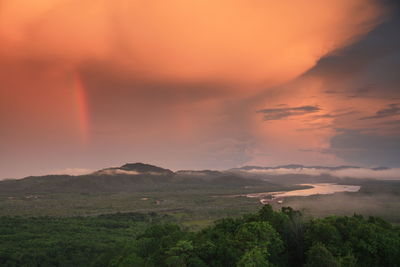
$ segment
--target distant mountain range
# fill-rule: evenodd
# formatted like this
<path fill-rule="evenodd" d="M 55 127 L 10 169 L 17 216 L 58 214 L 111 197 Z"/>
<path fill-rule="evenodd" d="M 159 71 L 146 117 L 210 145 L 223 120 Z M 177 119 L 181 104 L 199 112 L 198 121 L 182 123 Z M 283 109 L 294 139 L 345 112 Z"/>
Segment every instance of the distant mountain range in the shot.
<path fill-rule="evenodd" d="M 335 167 L 315 166 L 306 166 L 294 164 L 272 167 L 246 166 L 223 171 L 209 170 L 183 170 L 175 171 L 144 163 L 130 163 L 121 166 L 103 169 L 89 174 L 76 176 L 68 175 L 57 175 L 33 176 L 20 179 L 12 179 L 0 181 L 0 193 L 62 193 L 125 192 L 134 192 L 150 190 L 163 190 L 167 189 L 182 190 L 198 187 L 211 188 L 235 186 L 243 187 L 268 185 L 325 182 L 340 182 L 342 178 L 351 179 L 389 179 L 400 180 L 399 169 L 392 169 L 381 167 L 372 169 L 368 169 L 355 166 L 339 166 Z"/>

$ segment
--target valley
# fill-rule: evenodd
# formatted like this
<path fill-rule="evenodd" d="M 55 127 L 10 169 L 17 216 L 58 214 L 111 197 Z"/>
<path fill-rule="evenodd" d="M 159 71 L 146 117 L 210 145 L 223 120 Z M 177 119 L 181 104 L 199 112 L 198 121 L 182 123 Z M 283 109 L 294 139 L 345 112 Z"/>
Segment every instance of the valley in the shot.
<path fill-rule="evenodd" d="M 53 216 L 57 217 L 80 216 L 91 216 L 121 212 L 154 212 L 172 216 L 175 220 L 191 229 L 199 229 L 222 217 L 235 217 L 258 210 L 262 205 L 259 201 L 271 195 L 283 200 L 283 204 L 276 201 L 269 202 L 276 210 L 287 205 L 303 211 L 310 216 L 322 217 L 331 214 L 351 215 L 355 213 L 369 215 L 378 215 L 394 223 L 400 223 L 400 217 L 396 211 L 400 210 L 400 182 L 363 179 L 339 179 L 335 177 L 294 175 L 288 176 L 250 176 L 245 173 L 226 171 L 180 171 L 176 172 L 146 164 L 137 163 L 102 170 L 90 175 L 78 176 L 55 176 L 29 177 L 24 179 L 0 181 L 0 216 L 18 215 L 23 216 Z"/>

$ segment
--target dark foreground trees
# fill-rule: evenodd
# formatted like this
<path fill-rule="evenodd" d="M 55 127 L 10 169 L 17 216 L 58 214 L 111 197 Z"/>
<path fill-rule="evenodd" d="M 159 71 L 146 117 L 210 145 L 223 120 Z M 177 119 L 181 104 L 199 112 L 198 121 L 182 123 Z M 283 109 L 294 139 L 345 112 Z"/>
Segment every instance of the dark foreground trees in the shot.
<path fill-rule="evenodd" d="M 351 217 L 333 216 L 321 219 L 314 219 L 305 221 L 299 212 L 287 207 L 278 212 L 272 210 L 271 206 L 266 205 L 257 214 L 251 214 L 235 219 L 230 218 L 217 221 L 213 226 L 196 233 L 182 231 L 179 227 L 171 225 L 155 225 L 147 229 L 145 233 L 136 239 L 130 253 L 124 257 L 117 254 L 118 262 L 113 259 L 114 266 L 130 266 L 126 260 L 130 257 L 137 259 L 141 266 L 244 266 L 248 267 L 265 266 L 311 266 L 315 267 L 364 266 L 400 266 L 400 233 L 399 229 L 380 219 L 372 217 L 367 218 L 357 215 Z M 106 265 L 110 263 L 102 262 Z"/>
<path fill-rule="evenodd" d="M 325 266 L 329 267 L 344 266 L 400 266 L 400 229 L 378 218 L 373 217 L 367 218 L 357 215 L 351 217 L 333 216 L 321 219 L 304 220 L 301 213 L 290 208 L 283 208 L 279 211 L 274 211 L 267 204 L 257 213 L 244 216 L 240 218 L 229 218 L 218 221 L 212 226 L 197 232 L 189 232 L 170 222 L 158 223 L 149 223 L 149 217 L 132 220 L 132 215 L 124 217 L 123 215 L 74 219 L 69 218 L 61 219 L 56 223 L 60 228 L 57 232 L 58 236 L 50 235 L 39 242 L 33 242 L 28 239 L 40 235 L 31 229 L 37 227 L 33 221 L 23 224 L 23 227 L 16 229 L 11 218 L 0 220 L 1 229 L 0 266 L 158 266 L 239 266 L 243 267 L 272 266 Z M 75 235 L 74 242 L 69 243 L 68 247 L 59 246 L 60 239 L 71 240 L 71 235 Z M 86 239 L 78 240 L 79 235 Z M 148 227 L 142 229 L 144 223 Z M 68 224 L 62 223 L 66 219 Z M 44 230 L 44 226 L 37 228 Z M 46 222 L 41 220 L 41 225 Z"/>

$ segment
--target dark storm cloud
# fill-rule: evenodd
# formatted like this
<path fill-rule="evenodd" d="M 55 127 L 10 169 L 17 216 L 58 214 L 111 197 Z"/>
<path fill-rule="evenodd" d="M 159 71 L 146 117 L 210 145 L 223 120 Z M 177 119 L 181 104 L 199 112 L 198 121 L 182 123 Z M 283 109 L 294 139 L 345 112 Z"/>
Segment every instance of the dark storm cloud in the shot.
<path fill-rule="evenodd" d="M 318 115 L 313 116 L 314 119 L 327 118 L 336 118 L 351 115 L 359 113 L 359 112 L 354 110 L 352 111 L 337 113 L 329 113 Z"/>
<path fill-rule="evenodd" d="M 367 97 L 377 89 L 375 84 L 367 84 L 369 85 L 362 86 L 357 88 L 345 90 L 346 91 L 340 90 L 328 90 L 324 91 L 324 93 L 332 95 L 342 95 L 342 96 L 350 98 Z"/>
<path fill-rule="evenodd" d="M 321 59 L 315 67 L 304 75 L 305 78 L 318 78 L 322 85 L 321 87 L 322 97 L 329 100 L 331 106 L 349 109 L 340 111 L 331 111 L 326 107 L 326 112 L 315 114 L 309 117 L 316 119 L 328 119 L 331 123 L 326 125 L 333 130 L 328 149 L 311 148 L 315 151 L 331 154 L 343 160 L 349 164 L 362 165 L 381 165 L 393 167 L 400 167 L 400 147 L 400 122 L 397 118 L 400 114 L 400 92 L 399 88 L 400 80 L 400 37 L 398 33 L 400 28 L 400 16 L 399 7 L 391 9 L 391 16 L 362 40 L 348 47 Z M 312 131 L 324 126 L 319 126 L 300 129 L 297 131 Z M 398 5 L 400 1 L 385 1 Z M 349 130 L 350 128 L 359 130 Z"/>
<path fill-rule="evenodd" d="M 394 104 L 389 104 L 388 107 L 377 111 L 375 114 L 376 115 L 360 118 L 360 120 L 377 119 L 385 118 L 390 117 L 397 115 L 400 115 L 400 105 L 397 103 L 392 103 Z"/>
<path fill-rule="evenodd" d="M 324 152 L 331 153 L 351 163 L 371 165 L 379 164 L 391 167 L 400 167 L 400 136 L 396 135 L 386 136 L 380 135 L 373 133 L 368 133 L 357 130 L 350 130 L 342 129 L 337 135 L 332 138 L 330 142 L 331 148 Z"/>
<path fill-rule="evenodd" d="M 314 126 L 303 128 L 302 128 L 295 130 L 299 132 L 312 131 L 324 129 L 328 129 L 333 127 L 333 124 L 322 124 L 320 125 Z"/>
<path fill-rule="evenodd" d="M 304 115 L 317 112 L 321 110 L 318 106 L 302 106 L 298 107 L 279 108 L 271 109 L 266 109 L 258 110 L 257 113 L 262 113 L 264 116 L 264 120 L 278 120 L 293 116 L 297 116 Z"/>
<path fill-rule="evenodd" d="M 319 76 L 324 78 L 329 86 L 323 92 L 333 96 L 341 96 L 347 98 L 360 98 L 365 97 L 374 98 L 378 97 L 388 99 L 399 97 L 398 83 L 400 84 L 399 66 L 400 58 L 400 36 L 398 33 L 400 26 L 400 13 L 397 1 L 384 1 L 392 5 L 392 11 L 388 19 L 359 42 L 319 60 L 318 64 L 304 76 Z"/>
<path fill-rule="evenodd" d="M 383 124 L 388 125 L 400 125 L 400 120 L 392 120 L 394 121 L 389 121 L 383 122 Z"/>

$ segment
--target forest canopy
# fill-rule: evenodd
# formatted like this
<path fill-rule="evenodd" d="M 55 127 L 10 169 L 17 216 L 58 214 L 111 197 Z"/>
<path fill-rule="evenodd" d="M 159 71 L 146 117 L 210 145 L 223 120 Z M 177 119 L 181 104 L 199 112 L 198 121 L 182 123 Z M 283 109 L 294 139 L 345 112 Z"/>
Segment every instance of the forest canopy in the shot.
<path fill-rule="evenodd" d="M 357 266 L 400 266 L 400 228 L 376 217 L 364 217 L 360 215 L 349 216 L 333 216 L 315 219 L 304 218 L 300 212 L 284 206 L 280 211 L 274 211 L 271 206 L 267 205 L 255 213 L 248 214 L 238 218 L 228 218 L 216 221 L 213 225 L 196 232 L 188 231 L 177 224 L 169 217 L 155 214 L 121 213 L 91 217 L 73 217 L 65 218 L 43 217 L 32 218 L 14 217 L 0 217 L 0 265 L 5 266 L 199 266 Z"/>

